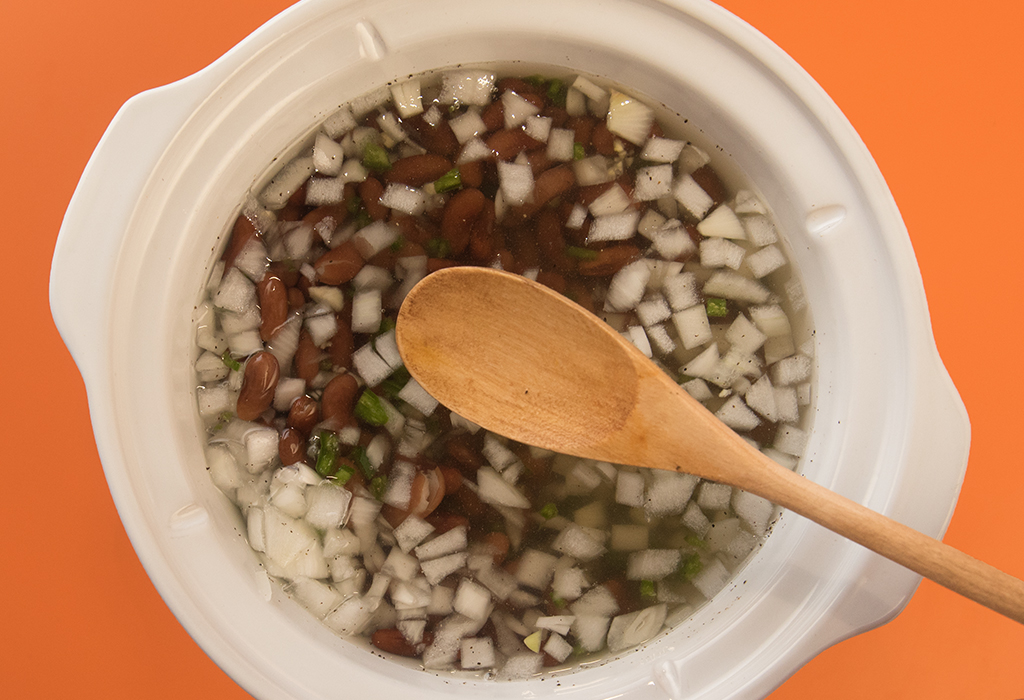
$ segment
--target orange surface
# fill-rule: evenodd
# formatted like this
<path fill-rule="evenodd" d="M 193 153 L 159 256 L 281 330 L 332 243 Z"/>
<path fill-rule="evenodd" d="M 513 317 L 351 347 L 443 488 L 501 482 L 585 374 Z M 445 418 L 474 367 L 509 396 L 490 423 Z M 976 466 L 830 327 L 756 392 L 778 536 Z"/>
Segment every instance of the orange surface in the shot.
<path fill-rule="evenodd" d="M 239 698 L 247 696 L 202 653 L 164 606 L 135 557 L 109 496 L 94 446 L 82 382 L 50 319 L 46 293 L 50 259 L 62 215 L 89 155 L 117 108 L 133 94 L 196 72 L 288 4 L 287 0 L 100 0 L 91 2 L 6 0 L 3 5 L 4 40 L 0 44 L 1 192 L 8 208 L 0 232 L 4 245 L 2 366 L 6 367 L 0 425 L 6 449 L 0 530 L 0 698 Z M 1024 4 L 1011 0 L 976 0 L 968 4 L 857 0 L 726 0 L 722 3 L 774 39 L 819 81 L 851 119 L 880 165 L 906 221 L 921 264 L 939 349 L 972 417 L 973 441 L 969 470 L 946 542 L 1024 577 L 1024 548 L 1019 534 L 1024 475 L 1020 462 L 1019 352 L 1024 341 L 1021 272 L 1024 244 L 1019 201 L 1024 190 Z M 1024 699 L 1024 628 L 925 581 L 903 614 L 885 627 L 839 644 L 809 663 L 771 696 L 773 700 L 893 698 Z"/>

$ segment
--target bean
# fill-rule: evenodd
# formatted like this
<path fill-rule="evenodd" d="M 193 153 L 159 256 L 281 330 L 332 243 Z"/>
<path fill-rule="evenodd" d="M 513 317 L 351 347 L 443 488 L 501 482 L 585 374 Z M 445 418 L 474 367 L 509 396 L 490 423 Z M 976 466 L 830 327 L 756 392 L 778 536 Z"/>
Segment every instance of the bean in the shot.
<path fill-rule="evenodd" d="M 225 268 L 230 269 L 238 255 L 251 240 L 258 238 L 259 234 L 252 220 L 244 215 L 240 215 L 236 220 L 232 230 L 231 237 L 222 257 L 225 263 Z"/>
<path fill-rule="evenodd" d="M 493 201 L 486 200 L 480 215 L 472 226 L 469 245 L 471 257 L 477 262 L 489 262 L 496 247 L 495 234 L 495 210 Z"/>
<path fill-rule="evenodd" d="M 387 218 L 389 212 L 389 208 L 380 203 L 380 198 L 384 191 L 384 186 L 376 179 L 372 177 L 367 177 L 358 187 L 358 193 L 369 216 L 374 220 L 383 220 Z"/>
<path fill-rule="evenodd" d="M 459 165 L 460 179 L 464 187 L 479 188 L 483 183 L 483 165 L 482 161 L 470 161 Z"/>
<path fill-rule="evenodd" d="M 325 387 L 321 398 L 322 416 L 323 420 L 337 423 L 339 427 L 344 425 L 350 420 L 352 416 L 359 385 L 354 375 L 347 373 L 333 378 Z"/>
<path fill-rule="evenodd" d="M 565 253 L 566 242 L 562 234 L 562 224 L 557 213 L 550 209 L 546 209 L 537 216 L 537 243 L 541 252 L 553 265 L 558 271 L 564 274 L 572 272 L 575 268 L 575 261 Z"/>
<path fill-rule="evenodd" d="M 290 311 L 295 311 L 300 309 L 306 304 L 306 299 L 301 289 L 297 287 L 290 287 L 287 291 L 288 306 Z"/>
<path fill-rule="evenodd" d="M 355 245 L 349 240 L 337 247 L 326 252 L 314 263 L 314 268 L 321 283 L 331 285 L 339 285 L 351 281 L 362 268 L 364 262 Z"/>
<path fill-rule="evenodd" d="M 277 358 L 269 352 L 260 351 L 250 357 L 244 367 L 242 384 L 236 406 L 236 414 L 240 419 L 249 421 L 254 420 L 271 406 L 280 375 L 280 370 Z"/>
<path fill-rule="evenodd" d="M 528 136 L 522 129 L 503 129 L 494 133 L 485 140 L 486 145 L 495 153 L 498 160 L 507 161 L 514 159 L 518 154 L 526 150 L 538 147 L 542 144 Z"/>
<path fill-rule="evenodd" d="M 508 537 L 505 533 L 497 532 L 492 532 L 484 535 L 483 540 L 484 544 L 490 551 L 493 557 L 494 566 L 501 566 L 507 557 L 510 547 L 510 541 Z"/>
<path fill-rule="evenodd" d="M 639 249 L 631 245 L 619 245 L 605 248 L 597 252 L 597 257 L 592 260 L 581 261 L 578 266 L 579 274 L 586 276 L 609 276 L 614 274 L 627 264 L 638 258 L 640 254 Z"/>
<path fill-rule="evenodd" d="M 399 183 L 414 187 L 419 187 L 425 184 L 436 180 L 453 168 L 452 162 L 443 156 L 429 153 L 402 158 L 394 162 L 391 168 L 384 176 L 385 183 Z"/>
<path fill-rule="evenodd" d="M 435 127 L 426 122 L 420 114 L 410 119 L 404 120 L 404 124 L 415 136 L 415 140 L 419 143 L 429 152 L 451 158 L 457 154 L 460 145 L 450 127 L 447 120 L 443 120 Z"/>
<path fill-rule="evenodd" d="M 593 147 L 599 154 L 607 156 L 615 156 L 614 141 L 614 137 L 603 121 L 594 126 L 591 135 L 591 139 Z"/>
<path fill-rule="evenodd" d="M 287 426 L 300 432 L 304 435 L 309 436 L 314 428 L 320 421 L 321 413 L 319 403 L 308 395 L 303 395 L 293 401 L 286 420 Z"/>
<path fill-rule="evenodd" d="M 728 198 L 728 192 L 720 178 L 710 165 L 705 165 L 691 173 L 691 176 L 712 199 L 715 205 L 720 204 Z"/>
<path fill-rule="evenodd" d="M 289 313 L 288 292 L 286 285 L 280 278 L 268 271 L 257 285 L 258 296 L 261 315 L 260 336 L 263 341 L 269 341 L 277 332 L 286 321 Z"/>
<path fill-rule="evenodd" d="M 347 369 L 351 367 L 352 361 L 352 355 L 354 348 L 354 341 L 351 326 L 351 319 L 343 314 L 338 314 L 338 330 L 330 342 L 330 346 L 328 350 L 332 363 L 336 367 Z"/>
<path fill-rule="evenodd" d="M 444 480 L 446 494 L 454 493 L 462 487 L 463 478 L 458 469 L 448 466 L 440 468 L 442 476 Z"/>
<path fill-rule="evenodd" d="M 341 225 L 348 217 L 348 211 L 345 203 L 339 203 L 320 206 L 314 209 L 303 217 L 303 222 L 308 224 L 314 227 L 329 218 L 333 220 L 333 228 L 335 229 Z"/>
<path fill-rule="evenodd" d="M 563 164 L 546 170 L 537 177 L 534 183 L 533 202 L 521 208 L 522 214 L 529 216 L 536 212 L 553 199 L 567 192 L 575 183 L 575 176 L 572 170 Z"/>
<path fill-rule="evenodd" d="M 433 633 L 425 631 L 421 645 L 413 645 L 408 642 L 402 633 L 396 628 L 387 628 L 375 630 L 371 636 L 371 643 L 382 651 L 404 657 L 419 657 L 422 652 L 422 647 L 431 644 L 433 640 Z"/>
<path fill-rule="evenodd" d="M 298 345 L 294 357 L 295 375 L 309 383 L 313 382 L 320 370 L 320 360 L 322 356 L 321 350 L 316 346 L 308 332 L 304 328 L 300 333 Z"/>
<path fill-rule="evenodd" d="M 441 218 L 441 234 L 449 244 L 453 255 L 461 255 L 470 242 L 472 225 L 480 215 L 487 197 L 480 190 L 473 188 L 468 188 L 460 191 L 450 198 L 446 204 Z"/>
<path fill-rule="evenodd" d="M 292 428 L 285 428 L 280 437 L 279 444 L 279 457 L 282 464 L 286 466 L 294 464 L 304 460 L 305 456 L 305 447 L 306 441 L 304 435 L 296 429 Z"/>
<path fill-rule="evenodd" d="M 442 513 L 436 512 L 423 519 L 435 528 L 435 534 L 443 534 L 457 527 L 469 527 L 469 520 L 464 516 L 451 513 Z"/>
<path fill-rule="evenodd" d="M 481 114 L 481 118 L 488 132 L 494 132 L 504 127 L 503 105 L 500 100 L 494 100 L 491 104 L 486 107 Z"/>
<path fill-rule="evenodd" d="M 560 294 L 564 294 L 566 290 L 566 280 L 562 275 L 554 272 L 542 271 L 538 272 L 536 281 L 546 286 Z"/>

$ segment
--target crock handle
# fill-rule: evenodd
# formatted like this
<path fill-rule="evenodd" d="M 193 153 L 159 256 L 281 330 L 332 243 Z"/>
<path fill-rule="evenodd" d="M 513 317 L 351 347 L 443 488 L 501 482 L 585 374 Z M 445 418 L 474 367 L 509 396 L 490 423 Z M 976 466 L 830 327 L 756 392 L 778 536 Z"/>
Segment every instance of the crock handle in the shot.
<path fill-rule="evenodd" d="M 150 174 L 174 137 L 196 107 L 205 90 L 205 76 L 197 74 L 176 83 L 142 93 L 128 100 L 118 111 L 89 160 L 65 214 L 57 240 L 50 272 L 49 293 L 51 312 L 58 330 L 81 371 L 85 372 L 102 360 L 105 334 L 100 330 L 108 327 L 109 297 L 112 292 L 112 276 L 121 246 L 140 195 Z"/>

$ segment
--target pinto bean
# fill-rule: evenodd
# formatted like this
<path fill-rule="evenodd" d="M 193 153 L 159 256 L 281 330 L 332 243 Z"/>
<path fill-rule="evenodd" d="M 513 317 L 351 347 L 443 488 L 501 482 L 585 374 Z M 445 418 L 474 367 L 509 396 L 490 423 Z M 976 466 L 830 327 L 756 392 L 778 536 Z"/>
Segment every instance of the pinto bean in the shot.
<path fill-rule="evenodd" d="M 412 645 L 405 638 L 401 631 L 396 628 L 388 628 L 375 630 L 371 636 L 371 643 L 382 651 L 404 657 L 419 657 L 422 652 L 422 646 L 431 644 L 433 640 L 433 635 L 430 631 L 424 632 L 422 645 Z"/>
<path fill-rule="evenodd" d="M 456 492 L 462 486 L 463 478 L 459 470 L 453 467 L 448 466 L 440 467 L 440 471 L 444 481 L 446 494 L 451 494 Z"/>
<path fill-rule="evenodd" d="M 596 259 L 581 261 L 578 265 L 578 270 L 581 275 L 588 276 L 609 276 L 614 274 L 627 264 L 638 258 L 640 254 L 639 249 L 631 245 L 619 245 L 608 247 L 598 251 Z"/>
<path fill-rule="evenodd" d="M 387 218 L 389 211 L 387 207 L 380 203 L 380 198 L 384 191 L 384 186 L 380 181 L 373 177 L 367 177 L 358 187 L 358 193 L 369 216 L 374 220 L 383 220 Z"/>
<path fill-rule="evenodd" d="M 286 425 L 300 432 L 306 436 L 310 435 L 315 425 L 319 423 L 321 414 L 319 403 L 308 395 L 303 395 L 293 401 L 286 420 Z"/>
<path fill-rule="evenodd" d="M 302 308 L 306 302 L 306 298 L 301 289 L 297 287 L 291 287 L 287 289 L 287 294 L 289 309 L 291 311 L 295 311 Z"/>
<path fill-rule="evenodd" d="M 728 198 L 728 192 L 718 175 L 710 165 L 705 165 L 691 173 L 691 176 L 712 199 L 715 205 L 720 204 Z"/>
<path fill-rule="evenodd" d="M 495 153 L 498 160 L 505 161 L 512 160 L 520 153 L 526 150 L 536 148 L 542 144 L 529 136 L 521 129 L 502 129 L 491 134 L 485 141 L 486 145 Z"/>
<path fill-rule="evenodd" d="M 603 121 L 594 126 L 591 135 L 591 139 L 593 147 L 599 154 L 607 156 L 615 156 L 614 141 L 614 136 L 607 127 Z"/>
<path fill-rule="evenodd" d="M 493 557 L 494 566 L 501 566 L 507 557 L 510 549 L 510 542 L 509 538 L 506 534 L 499 532 L 492 532 L 484 535 L 483 542 L 490 551 Z"/>
<path fill-rule="evenodd" d="M 236 405 L 236 414 L 240 419 L 249 421 L 254 420 L 271 406 L 280 375 L 280 370 L 277 358 L 269 352 L 261 351 L 251 356 L 247 361 L 244 368 L 241 388 Z"/>
<path fill-rule="evenodd" d="M 568 166 L 560 165 L 546 170 L 537 177 L 534 182 L 533 201 L 529 204 L 524 206 L 521 210 L 524 215 L 529 216 L 536 212 L 553 199 L 567 192 L 575 183 L 575 176 L 573 172 Z"/>
<path fill-rule="evenodd" d="M 286 321 L 289 313 L 288 292 L 286 285 L 280 278 L 268 271 L 257 285 L 257 290 L 261 315 L 260 336 L 263 341 L 269 341 L 277 332 Z"/>
<path fill-rule="evenodd" d="M 575 260 L 565 254 L 566 242 L 562 233 L 562 224 L 557 213 L 547 208 L 539 214 L 537 220 L 537 232 L 536 237 L 539 250 L 553 265 L 558 271 L 564 274 L 572 272 L 576 265 Z"/>
<path fill-rule="evenodd" d="M 386 183 L 399 183 L 414 187 L 419 187 L 425 184 L 436 180 L 453 168 L 453 164 L 449 159 L 437 154 L 428 153 L 410 156 L 395 161 L 390 170 L 382 177 Z"/>
<path fill-rule="evenodd" d="M 459 149 L 460 145 L 450 127 L 447 120 L 443 120 L 435 127 L 426 122 L 420 114 L 404 121 L 404 125 L 415 135 L 415 140 L 419 143 L 429 152 L 451 158 L 455 156 Z"/>
<path fill-rule="evenodd" d="M 500 100 L 494 100 L 481 112 L 481 118 L 486 128 L 487 132 L 493 132 L 499 130 L 504 126 L 503 105 Z"/>
<path fill-rule="evenodd" d="M 320 360 L 322 356 L 322 352 L 314 343 L 308 332 L 304 328 L 300 333 L 298 344 L 294 357 L 294 367 L 296 376 L 304 380 L 309 384 L 315 379 L 320 370 Z"/>
<path fill-rule="evenodd" d="M 333 378 L 324 389 L 321 401 L 323 420 L 336 423 L 340 426 L 346 424 L 352 416 L 359 385 L 354 375 L 347 373 Z"/>
<path fill-rule="evenodd" d="M 364 262 L 355 245 L 349 240 L 337 247 L 326 252 L 315 262 L 313 266 L 317 273 L 317 277 L 321 283 L 331 285 L 338 285 L 352 280 L 358 272 L 363 268 Z"/>
<path fill-rule="evenodd" d="M 542 271 L 537 273 L 537 282 L 544 285 L 561 294 L 564 294 L 566 290 L 566 280 L 562 275 L 555 272 Z"/>
<path fill-rule="evenodd" d="M 234 224 L 229 242 L 222 256 L 225 263 L 225 269 L 230 269 L 238 255 L 250 241 L 259 237 L 259 234 L 255 226 L 254 222 L 244 215 L 239 215 Z"/>
<path fill-rule="evenodd" d="M 473 188 L 479 188 L 483 183 L 483 165 L 482 161 L 472 161 L 458 165 L 462 186 Z"/>
<path fill-rule="evenodd" d="M 470 242 L 472 226 L 481 213 L 486 197 L 480 190 L 473 188 L 468 188 L 460 191 L 450 198 L 445 206 L 441 222 L 441 234 L 450 246 L 453 255 L 461 255 Z"/>
<path fill-rule="evenodd" d="M 331 341 L 328 350 L 333 366 L 347 369 L 351 367 L 354 344 L 350 318 L 347 319 L 343 318 L 343 314 L 338 314 L 338 329 Z"/>
<path fill-rule="evenodd" d="M 280 437 L 279 444 L 279 457 L 282 464 L 286 466 L 301 462 L 305 457 L 305 452 L 306 440 L 303 434 L 295 428 L 285 428 Z"/>
<path fill-rule="evenodd" d="M 472 226 L 469 248 L 472 259 L 477 262 L 488 262 L 492 257 L 496 247 L 495 232 L 495 210 L 493 201 L 486 200 L 480 215 Z"/>

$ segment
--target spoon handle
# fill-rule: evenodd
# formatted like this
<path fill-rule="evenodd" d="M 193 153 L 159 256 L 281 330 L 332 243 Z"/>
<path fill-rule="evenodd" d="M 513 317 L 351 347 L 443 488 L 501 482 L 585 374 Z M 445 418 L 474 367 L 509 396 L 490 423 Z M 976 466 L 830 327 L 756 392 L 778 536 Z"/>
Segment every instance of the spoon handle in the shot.
<path fill-rule="evenodd" d="M 741 487 L 758 494 L 785 508 L 793 511 L 949 589 L 1019 622 L 1024 624 L 1024 582 L 961 551 L 841 496 L 766 459 L 763 473 Z"/>

